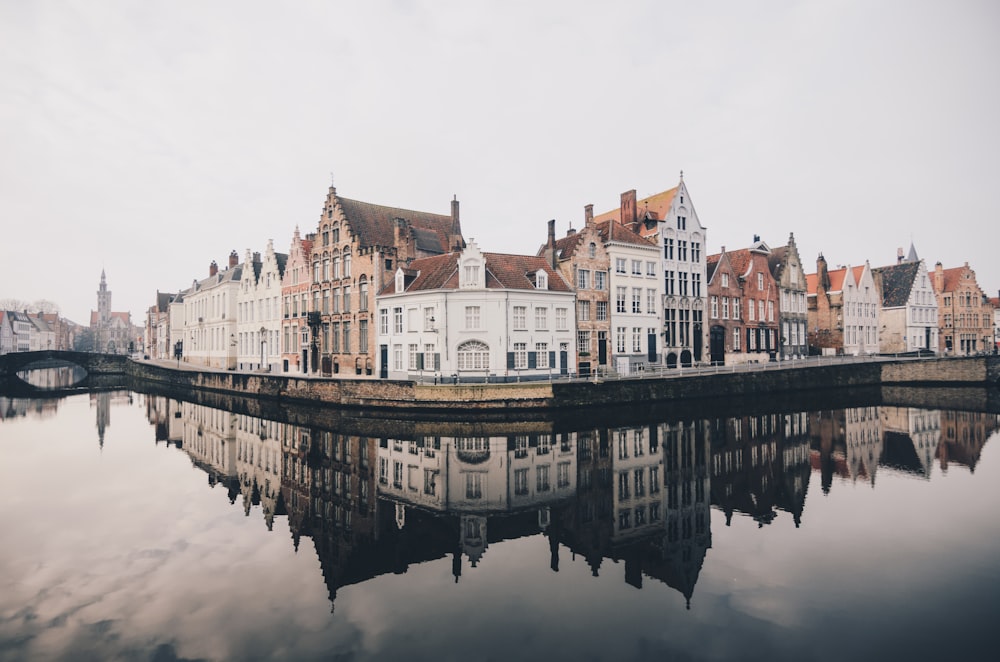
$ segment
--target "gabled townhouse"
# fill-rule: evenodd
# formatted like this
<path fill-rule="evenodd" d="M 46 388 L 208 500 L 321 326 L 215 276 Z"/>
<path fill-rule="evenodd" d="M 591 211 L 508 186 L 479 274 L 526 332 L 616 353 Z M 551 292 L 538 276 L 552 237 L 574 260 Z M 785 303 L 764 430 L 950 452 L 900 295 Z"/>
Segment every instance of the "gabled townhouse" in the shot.
<path fill-rule="evenodd" d="M 708 320 L 710 341 L 709 346 L 709 361 L 714 365 L 731 365 L 745 362 L 743 335 L 742 308 L 742 290 L 738 276 L 723 245 L 721 253 L 707 256 L 707 287 L 709 302 Z"/>
<path fill-rule="evenodd" d="M 609 274 L 610 260 L 602 237 L 593 220 L 592 205 L 586 205 L 585 210 L 585 224 L 580 231 L 571 228 L 565 237 L 555 239 L 555 220 L 548 222 L 548 242 L 539 249 L 538 255 L 543 256 L 560 272 L 565 280 L 576 287 L 576 335 L 577 375 L 586 376 L 608 367 L 610 352 L 609 343 L 611 324 L 609 286 Z"/>
<path fill-rule="evenodd" d="M 282 300 L 282 372 L 308 373 L 310 351 L 313 349 L 310 344 L 311 335 L 308 326 L 308 308 L 311 285 L 311 252 L 315 234 L 309 233 L 303 239 L 297 226 L 293 235 L 281 284 Z"/>
<path fill-rule="evenodd" d="M 924 351 L 937 351 L 939 346 L 937 299 L 924 261 L 919 259 L 912 244 L 908 257 L 904 259 L 900 247 L 896 264 L 872 269 L 874 281 L 880 296 L 880 311 L 879 352 L 885 354 Z"/>
<path fill-rule="evenodd" d="M 657 334 L 660 338 L 659 361 L 669 367 L 688 366 L 702 361 L 708 350 L 708 332 L 705 325 L 707 269 L 707 232 L 697 216 L 681 172 L 680 181 L 676 187 L 639 200 L 634 189 L 622 194 L 619 208 L 595 217 L 598 223 L 614 219 L 640 236 L 654 243 L 660 252 L 657 277 L 661 280 L 662 334 Z"/>
<path fill-rule="evenodd" d="M 236 303 L 237 317 L 237 370 L 247 370 L 282 371 L 281 347 L 282 319 L 282 280 L 288 256 L 274 251 L 273 241 L 269 239 L 264 255 L 247 250 Z"/>
<path fill-rule="evenodd" d="M 817 272 L 807 275 L 808 334 L 811 352 L 827 354 L 864 355 L 879 352 L 879 329 L 880 299 L 869 264 L 855 267 L 843 267 L 830 271 L 821 253 L 817 260 Z"/>
<path fill-rule="evenodd" d="M 319 351 L 311 353 L 309 372 L 322 374 L 372 375 L 376 361 L 375 352 L 376 340 L 371 328 L 377 293 L 393 280 L 397 269 L 414 259 L 444 254 L 464 248 L 457 199 L 451 202 L 451 215 L 443 215 L 378 205 L 340 197 L 331 184 L 323 208 L 311 254 L 312 266 L 310 311 L 318 314 L 310 328 L 313 335 L 309 342 L 317 345 Z"/>
<path fill-rule="evenodd" d="M 713 363 L 733 364 L 751 362 L 766 362 L 777 356 L 779 334 L 778 307 L 779 301 L 779 288 L 772 274 L 769 263 L 771 249 L 756 235 L 750 248 L 723 252 L 708 258 L 710 272 L 708 286 L 710 329 L 710 358 Z"/>
<path fill-rule="evenodd" d="M 398 266 L 393 278 L 377 297 L 377 362 L 379 378 L 404 379 L 440 379 L 483 382 L 541 379 L 572 373 L 577 364 L 574 343 L 576 331 L 573 310 L 576 298 L 572 288 L 544 257 L 483 253 L 472 240 L 462 251 L 413 260 L 408 267 Z"/>
<path fill-rule="evenodd" d="M 35 326 L 32 322 L 30 317 L 26 312 L 14 311 L 7 311 L 6 316 L 9 320 L 12 337 L 12 352 L 24 352 L 31 351 L 32 337 L 36 332 Z"/>
<path fill-rule="evenodd" d="M 33 327 L 30 342 L 30 351 L 35 351 L 56 349 L 55 345 L 56 339 L 55 333 L 46 320 L 42 319 L 40 314 L 29 315 Z"/>
<path fill-rule="evenodd" d="M 779 289 L 780 299 L 778 308 L 780 336 L 779 341 L 781 359 L 801 358 L 808 355 L 807 325 L 806 280 L 804 271 L 793 233 L 790 233 L 788 242 L 784 247 L 772 248 L 769 263 L 772 275 Z"/>
<path fill-rule="evenodd" d="M 170 336 L 182 342 L 182 350 L 185 360 L 198 365 L 233 370 L 237 363 L 237 302 L 239 295 L 240 282 L 245 266 L 239 263 L 238 255 L 235 250 L 230 253 L 227 268 L 220 271 L 215 260 L 210 264 L 208 277 L 200 281 L 195 281 L 178 299 L 183 311 L 180 328 L 172 327 Z"/>
<path fill-rule="evenodd" d="M 171 358 L 171 353 L 169 331 L 169 303 L 175 295 L 171 293 L 162 293 L 157 290 L 155 304 L 147 309 L 144 333 L 145 346 L 144 350 L 146 356 L 155 359 Z"/>
<path fill-rule="evenodd" d="M 992 350 L 994 343 L 993 330 L 994 326 L 993 309 L 988 298 L 978 284 L 975 273 L 967 262 L 961 267 L 946 269 L 938 261 L 932 276 L 932 280 L 938 303 L 939 315 L 939 351 L 955 355 L 969 355 Z"/>

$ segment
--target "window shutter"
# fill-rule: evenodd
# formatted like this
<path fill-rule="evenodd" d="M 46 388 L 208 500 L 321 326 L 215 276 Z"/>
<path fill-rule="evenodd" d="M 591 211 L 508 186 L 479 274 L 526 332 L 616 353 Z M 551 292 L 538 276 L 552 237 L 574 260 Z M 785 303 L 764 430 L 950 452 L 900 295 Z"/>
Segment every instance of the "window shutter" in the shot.
<path fill-rule="evenodd" d="M 514 352 L 507 352 L 507 369 L 514 369 L 515 363 Z"/>
<path fill-rule="evenodd" d="M 440 371 L 440 353 L 434 353 L 433 356 L 433 361 L 434 365 L 433 369 L 436 371 Z"/>
<path fill-rule="evenodd" d="M 549 360 L 548 362 L 550 368 L 555 366 L 556 358 L 556 352 L 554 351 L 550 351 L 548 352 L 549 356 Z"/>
<path fill-rule="evenodd" d="M 424 361 L 425 356 L 424 353 L 417 353 L 417 369 L 422 371 L 424 369 L 425 359 Z"/>
<path fill-rule="evenodd" d="M 537 352 L 531 350 L 528 354 L 528 369 L 535 369 L 537 366 Z"/>

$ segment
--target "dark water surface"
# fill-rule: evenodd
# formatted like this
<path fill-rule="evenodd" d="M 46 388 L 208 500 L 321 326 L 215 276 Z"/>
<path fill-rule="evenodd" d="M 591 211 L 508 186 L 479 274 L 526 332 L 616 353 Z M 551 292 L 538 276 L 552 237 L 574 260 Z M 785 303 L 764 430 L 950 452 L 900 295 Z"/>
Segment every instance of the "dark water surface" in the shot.
<path fill-rule="evenodd" d="M 280 422 L 164 397 L 121 391 L 48 400 L 0 399 L 0 660 L 137 660 L 468 660 L 1000 660 L 991 636 L 1000 616 L 1000 455 L 996 413 L 879 406 L 627 423 L 574 429 L 541 422 L 461 426 L 403 423 L 369 436 L 316 419 Z"/>

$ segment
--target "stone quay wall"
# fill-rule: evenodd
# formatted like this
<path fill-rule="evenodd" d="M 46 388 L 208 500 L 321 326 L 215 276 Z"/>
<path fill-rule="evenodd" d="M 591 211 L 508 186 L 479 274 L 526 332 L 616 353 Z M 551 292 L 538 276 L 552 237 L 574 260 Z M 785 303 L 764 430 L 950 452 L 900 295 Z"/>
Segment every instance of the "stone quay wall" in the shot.
<path fill-rule="evenodd" d="M 740 397 L 889 385 L 1000 386 L 1000 357 L 973 357 L 963 358 L 854 362 L 763 370 L 711 373 L 694 371 L 679 376 L 597 381 L 564 381 L 492 384 L 458 384 L 430 385 L 398 380 L 362 379 L 316 379 L 272 374 L 183 369 L 178 370 L 144 362 L 132 362 L 128 369 L 131 376 L 174 388 L 202 390 L 292 402 L 349 408 L 430 411 L 461 417 L 463 411 L 505 411 L 585 408 L 712 398 Z"/>

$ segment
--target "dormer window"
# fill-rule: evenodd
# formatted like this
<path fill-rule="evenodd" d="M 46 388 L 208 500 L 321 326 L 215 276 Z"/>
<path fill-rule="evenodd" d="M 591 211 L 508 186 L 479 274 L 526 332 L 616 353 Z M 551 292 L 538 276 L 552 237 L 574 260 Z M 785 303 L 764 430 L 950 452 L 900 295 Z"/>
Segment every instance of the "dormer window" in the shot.
<path fill-rule="evenodd" d="M 395 274 L 395 292 L 399 293 L 403 292 L 405 288 L 404 281 L 404 276 L 403 271 L 400 267 Z"/>
<path fill-rule="evenodd" d="M 463 279 L 467 284 L 471 284 L 477 282 L 479 278 L 479 272 L 480 266 L 477 264 L 465 264 L 463 267 Z"/>
<path fill-rule="evenodd" d="M 544 290 L 548 290 L 548 278 L 547 273 L 543 270 L 538 270 L 535 275 L 535 285 L 536 289 Z"/>
<path fill-rule="evenodd" d="M 470 240 L 460 257 L 458 266 L 459 272 L 459 289 L 485 289 L 486 285 L 485 264 L 484 257 L 473 240 Z"/>

